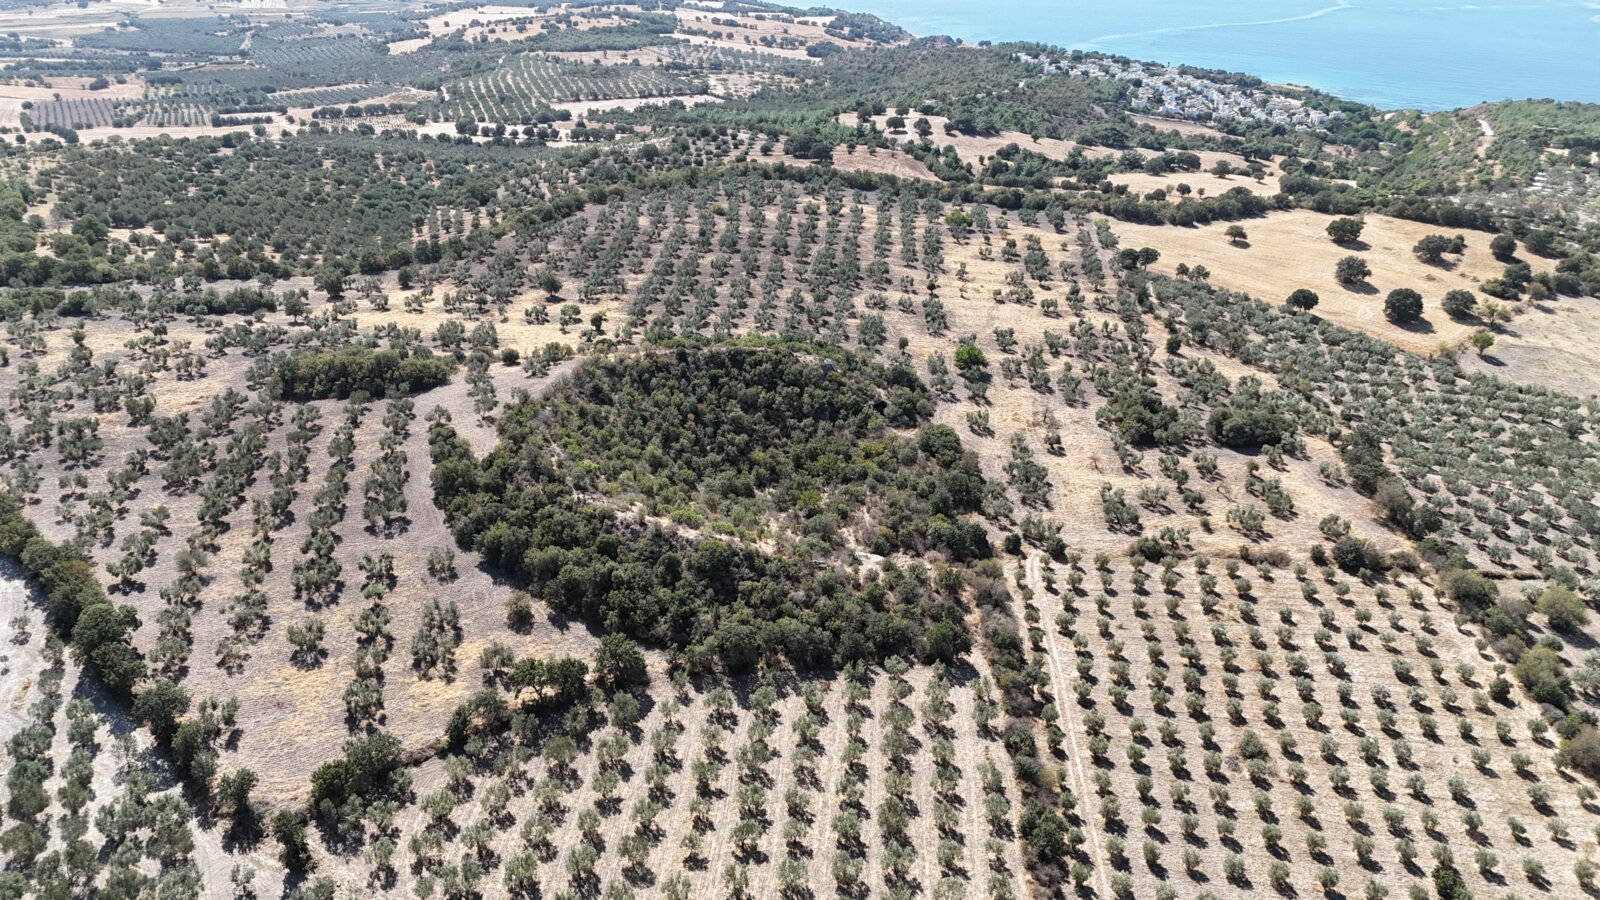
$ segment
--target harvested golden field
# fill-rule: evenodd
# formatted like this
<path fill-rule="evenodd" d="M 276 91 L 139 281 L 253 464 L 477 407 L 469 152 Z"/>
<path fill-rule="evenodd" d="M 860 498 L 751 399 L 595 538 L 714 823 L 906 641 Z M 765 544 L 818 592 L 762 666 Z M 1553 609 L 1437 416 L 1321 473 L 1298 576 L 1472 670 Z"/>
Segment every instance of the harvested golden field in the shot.
<path fill-rule="evenodd" d="M 1522 384 L 1561 390 L 1579 397 L 1594 398 L 1600 395 L 1600 303 L 1593 298 L 1563 298 L 1525 306 L 1515 319 L 1494 331 L 1494 345 L 1481 356 L 1475 353 L 1463 354 L 1463 365 L 1469 370 L 1492 375 Z"/>
<path fill-rule="evenodd" d="M 852 150 L 840 147 L 834 149 L 833 166 L 846 171 L 862 171 L 918 180 L 937 181 L 937 177 L 919 160 L 903 151 L 860 148 Z"/>
<path fill-rule="evenodd" d="M 102 89 L 90 89 L 88 85 L 93 80 L 88 78 L 64 76 L 48 79 L 46 84 L 0 84 L 0 98 L 11 100 L 39 102 L 60 99 L 92 99 L 96 98 L 119 99 L 137 98 L 143 96 L 146 87 L 143 79 L 137 76 L 126 77 L 121 83 L 115 82 Z"/>
<path fill-rule="evenodd" d="M 1277 172 L 1270 170 L 1260 181 L 1244 173 L 1225 177 L 1206 172 L 1192 172 L 1163 175 L 1154 175 L 1141 172 L 1122 172 L 1110 174 L 1107 180 L 1116 185 L 1125 185 L 1135 194 L 1142 196 L 1157 190 L 1165 191 L 1169 197 L 1182 196 L 1180 185 L 1187 185 L 1196 197 L 1215 196 L 1240 186 L 1260 196 L 1271 196 L 1279 192 Z"/>
<path fill-rule="evenodd" d="M 1277 304 L 1299 287 L 1315 291 L 1321 300 L 1314 313 L 1346 327 L 1358 329 L 1415 352 L 1430 353 L 1442 343 L 1460 344 L 1478 325 L 1453 321 L 1438 307 L 1445 292 L 1457 288 L 1478 292 L 1482 281 L 1499 276 L 1504 268 L 1489 252 L 1490 233 L 1465 231 L 1467 250 L 1461 257 L 1447 257 L 1447 266 L 1433 266 L 1418 260 L 1411 249 L 1426 234 L 1456 235 L 1458 231 L 1377 215 L 1368 215 L 1360 244 L 1350 248 L 1333 243 L 1324 230 L 1334 216 L 1296 209 L 1242 222 L 1249 240 L 1234 247 L 1224 233 L 1231 223 L 1219 222 L 1189 229 L 1118 222 L 1112 225 L 1123 246 L 1156 248 L 1162 255 L 1155 269 L 1169 273 L 1179 264 L 1206 266 L 1214 284 Z M 1384 319 L 1384 296 L 1398 288 L 1412 288 L 1424 297 L 1424 321 L 1411 328 L 1398 327 Z M 1353 255 L 1366 261 L 1373 273 L 1366 286 L 1342 286 L 1333 275 L 1338 260 Z"/>

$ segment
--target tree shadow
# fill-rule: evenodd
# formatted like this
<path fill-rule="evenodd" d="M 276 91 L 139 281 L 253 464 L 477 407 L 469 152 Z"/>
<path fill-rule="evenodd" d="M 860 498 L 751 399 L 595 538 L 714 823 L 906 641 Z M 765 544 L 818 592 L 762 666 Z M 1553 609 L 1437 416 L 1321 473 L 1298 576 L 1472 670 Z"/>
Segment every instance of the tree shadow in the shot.
<path fill-rule="evenodd" d="M 1393 322 L 1391 319 L 1391 324 L 1409 333 L 1418 334 L 1434 334 L 1436 330 L 1430 321 L 1425 318 L 1419 317 L 1408 322 Z"/>

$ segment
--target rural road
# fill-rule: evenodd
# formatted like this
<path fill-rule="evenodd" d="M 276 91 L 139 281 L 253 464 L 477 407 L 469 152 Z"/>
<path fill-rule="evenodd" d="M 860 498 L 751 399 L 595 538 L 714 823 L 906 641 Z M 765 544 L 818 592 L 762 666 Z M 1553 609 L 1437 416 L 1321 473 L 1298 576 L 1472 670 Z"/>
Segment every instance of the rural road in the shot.
<path fill-rule="evenodd" d="M 1079 804 L 1080 814 L 1094 870 L 1098 896 L 1112 896 L 1105 865 L 1098 824 L 1094 820 L 1096 812 L 1084 806 L 1094 794 L 1083 763 L 1084 753 L 1078 742 L 1081 725 L 1070 691 L 1071 680 L 1063 669 L 1061 652 L 1058 647 L 1058 629 L 1053 620 L 1040 622 L 1043 633 L 1053 693 L 1068 747 L 1066 768 Z M 1025 561 L 1025 576 L 1035 599 L 1047 596 L 1042 574 L 1042 554 L 1034 553 Z"/>

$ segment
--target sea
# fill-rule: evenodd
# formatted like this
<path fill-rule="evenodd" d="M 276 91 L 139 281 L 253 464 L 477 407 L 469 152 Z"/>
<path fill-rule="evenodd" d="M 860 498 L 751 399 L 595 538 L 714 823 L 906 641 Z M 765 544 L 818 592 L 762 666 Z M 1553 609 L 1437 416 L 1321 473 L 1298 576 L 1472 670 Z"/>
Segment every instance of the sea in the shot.
<path fill-rule="evenodd" d="M 1496 100 L 1538 98 L 1600 103 L 1600 0 L 1527 0 L 1459 3 L 1443 0 L 1059 0 L 847 0 L 839 6 L 878 15 L 921 36 L 943 34 L 971 41 L 1034 41 L 1170 64 L 1182 63 L 1255 75 L 1274 82 L 1307 86 L 1386 109 L 1446 110 Z"/>

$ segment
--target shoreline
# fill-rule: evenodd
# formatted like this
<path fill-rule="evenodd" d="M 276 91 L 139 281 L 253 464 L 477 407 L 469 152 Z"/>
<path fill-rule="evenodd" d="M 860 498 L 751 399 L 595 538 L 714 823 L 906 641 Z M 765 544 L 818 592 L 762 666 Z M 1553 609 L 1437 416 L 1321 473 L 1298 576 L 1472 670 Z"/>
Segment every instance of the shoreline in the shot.
<path fill-rule="evenodd" d="M 1600 63 L 1576 50 L 1553 58 L 1534 76 L 1515 78 L 1485 60 L 1520 56 L 1555 35 L 1564 37 L 1559 46 L 1583 47 L 1575 37 L 1568 7 L 1547 6 L 1505 13 L 1463 8 L 1453 19 L 1428 6 L 1400 4 L 1382 8 L 1323 2 L 1302 13 L 1286 8 L 1281 16 L 1252 16 L 1252 5 L 1214 10 L 1215 22 L 1182 22 L 1176 10 L 1146 9 L 1146 21 L 1161 21 L 1163 12 L 1173 12 L 1180 24 L 1154 29 L 1128 28 L 1126 20 L 1107 21 L 1105 10 L 1086 4 L 1048 4 L 1026 0 L 1005 18 L 983 18 L 981 11 L 951 0 L 912 4 L 909 0 L 870 0 L 854 7 L 899 25 L 921 37 L 944 34 L 971 43 L 1038 42 L 1066 49 L 1101 53 L 1168 66 L 1184 65 L 1250 75 L 1291 90 L 1309 89 L 1385 111 L 1411 110 L 1432 113 L 1520 99 L 1554 99 L 1566 102 L 1600 103 Z M 1600 27 L 1587 18 L 1578 25 L 1600 38 Z M 1503 16 L 1515 16 L 1523 30 L 1507 29 Z M 1414 47 L 1435 48 L 1418 55 Z M 1175 46 L 1174 37 L 1181 34 L 1185 42 Z"/>

